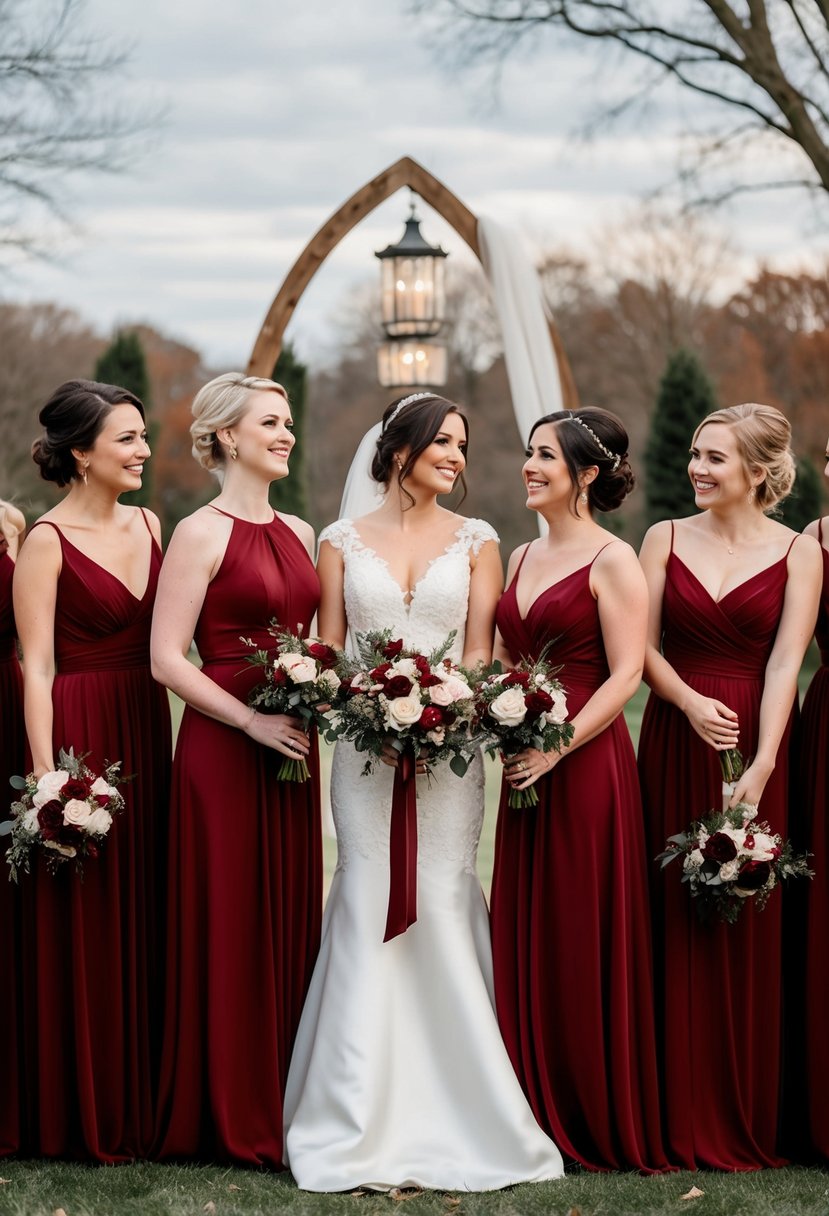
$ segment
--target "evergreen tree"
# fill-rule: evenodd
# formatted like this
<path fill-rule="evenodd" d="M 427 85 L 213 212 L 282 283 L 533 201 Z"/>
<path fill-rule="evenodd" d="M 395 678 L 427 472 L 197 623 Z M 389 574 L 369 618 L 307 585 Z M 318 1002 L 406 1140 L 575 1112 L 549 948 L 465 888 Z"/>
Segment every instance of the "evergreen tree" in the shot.
<path fill-rule="evenodd" d="M 136 332 L 119 330 L 109 347 L 99 357 L 95 366 L 94 377 L 97 381 L 123 387 L 136 395 L 144 403 L 149 447 L 153 449 L 158 430 L 158 423 L 151 418 L 150 386 L 144 351 Z M 152 459 L 144 464 L 141 489 L 121 496 L 121 501 L 129 505 L 149 506 L 152 498 Z"/>
<path fill-rule="evenodd" d="M 823 512 L 823 491 L 821 478 L 810 458 L 798 458 L 797 463 L 797 475 L 793 491 L 780 506 L 777 518 L 796 531 L 802 531 L 806 525 L 820 516 Z"/>
<path fill-rule="evenodd" d="M 284 387 L 288 395 L 296 440 L 289 462 L 290 476 L 271 483 L 270 504 L 279 511 L 307 518 L 307 469 L 304 440 L 307 386 L 307 367 L 296 357 L 293 347 L 290 343 L 283 347 L 275 366 L 272 378 Z"/>
<path fill-rule="evenodd" d="M 671 354 L 662 378 L 645 451 L 647 526 L 665 519 L 690 516 L 695 510 L 693 493 L 687 473 L 689 445 L 693 434 L 701 419 L 718 408 L 713 388 L 700 362 L 692 352 L 681 348 Z"/>

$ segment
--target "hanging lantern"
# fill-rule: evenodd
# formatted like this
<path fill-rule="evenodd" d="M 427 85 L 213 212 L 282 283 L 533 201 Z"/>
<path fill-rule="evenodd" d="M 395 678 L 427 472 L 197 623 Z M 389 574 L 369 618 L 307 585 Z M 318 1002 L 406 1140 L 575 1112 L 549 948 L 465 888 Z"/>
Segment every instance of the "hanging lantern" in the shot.
<path fill-rule="evenodd" d="M 383 387 L 406 387 L 421 386 L 438 387 L 445 384 L 447 376 L 447 351 L 445 345 L 430 340 L 406 339 L 392 339 L 378 347 L 378 380 Z"/>

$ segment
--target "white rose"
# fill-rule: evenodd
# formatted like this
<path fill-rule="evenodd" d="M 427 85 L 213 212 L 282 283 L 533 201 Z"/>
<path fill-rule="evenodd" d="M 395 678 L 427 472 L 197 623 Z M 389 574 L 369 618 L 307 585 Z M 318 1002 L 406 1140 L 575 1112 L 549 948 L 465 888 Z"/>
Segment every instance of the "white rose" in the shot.
<path fill-rule="evenodd" d="M 750 851 L 750 858 L 757 860 L 772 860 L 773 855 L 773 851 L 776 846 L 776 840 L 771 836 L 764 833 L 754 833 L 754 847 Z"/>
<path fill-rule="evenodd" d="M 446 707 L 452 703 L 453 699 L 452 693 L 445 683 L 441 683 L 428 689 L 429 700 L 434 704 L 442 707 Z"/>
<path fill-rule="evenodd" d="M 319 681 L 324 685 L 330 689 L 332 693 L 336 693 L 339 689 L 340 685 L 340 679 L 332 669 L 326 669 L 319 675 Z"/>
<path fill-rule="evenodd" d="M 105 835 L 108 831 L 112 822 L 112 816 L 106 808 L 100 807 L 91 813 L 85 825 L 86 832 L 91 835 Z"/>
<path fill-rule="evenodd" d="M 566 695 L 562 689 L 548 691 L 553 701 L 553 705 L 551 709 L 546 712 L 545 717 L 547 724 L 558 725 L 564 723 L 567 718 L 567 702 Z"/>
<path fill-rule="evenodd" d="M 422 711 L 421 701 L 416 696 L 411 695 L 387 701 L 384 697 L 385 704 L 387 724 L 391 729 L 399 730 L 415 724 L 420 718 Z"/>
<path fill-rule="evenodd" d="M 700 869 L 704 860 L 703 854 L 699 848 L 694 848 L 687 856 L 684 862 L 684 868 L 686 872 Z"/>
<path fill-rule="evenodd" d="M 39 831 L 38 812 L 38 808 L 26 811 L 22 818 L 22 824 L 24 831 L 30 835 L 35 836 Z"/>
<path fill-rule="evenodd" d="M 402 675 L 416 682 L 419 678 L 420 674 L 414 660 L 410 658 L 400 658 L 391 664 L 391 667 L 387 673 L 387 679 L 397 674 Z"/>
<path fill-rule="evenodd" d="M 492 701 L 489 707 L 489 713 L 497 722 L 507 727 L 519 725 L 526 718 L 526 709 L 523 690 L 515 686 L 511 686 Z"/>
<path fill-rule="evenodd" d="M 732 860 L 721 865 L 719 872 L 719 876 L 723 882 L 730 882 L 736 879 L 740 869 L 738 861 Z"/>
<path fill-rule="evenodd" d="M 102 777 L 98 777 L 93 783 L 91 787 L 91 793 L 95 796 L 105 796 L 112 797 L 117 794 L 117 788 L 107 783 Z"/>
<path fill-rule="evenodd" d="M 317 672 L 317 666 L 314 659 L 295 653 L 288 653 L 280 656 L 276 664 L 283 668 L 294 683 L 298 684 L 315 681 Z"/>
<path fill-rule="evenodd" d="M 465 700 L 472 696 L 472 690 L 465 680 L 452 672 L 444 678 L 442 686 L 450 691 L 451 699 L 455 702 Z"/>
<path fill-rule="evenodd" d="M 431 743 L 437 746 L 441 746 L 443 744 L 445 737 L 445 727 L 441 726 L 426 733 L 426 739 Z"/>
<path fill-rule="evenodd" d="M 63 770 L 56 770 L 43 775 L 37 782 L 37 791 L 33 797 L 33 805 L 38 808 L 53 800 L 58 798 L 61 788 L 69 780 L 70 774 Z"/>
<path fill-rule="evenodd" d="M 90 805 L 86 802 L 78 799 L 71 799 L 64 805 L 63 812 L 63 824 L 81 827 L 86 825 L 91 815 Z"/>

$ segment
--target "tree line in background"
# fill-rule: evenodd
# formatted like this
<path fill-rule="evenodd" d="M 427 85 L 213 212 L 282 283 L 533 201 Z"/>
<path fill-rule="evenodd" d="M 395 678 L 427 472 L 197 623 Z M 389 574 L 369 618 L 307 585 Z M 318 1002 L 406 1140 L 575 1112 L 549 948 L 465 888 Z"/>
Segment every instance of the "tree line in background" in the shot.
<path fill-rule="evenodd" d="M 547 250 L 539 259 L 541 280 L 573 367 L 582 402 L 615 410 L 626 423 L 640 486 L 611 524 L 635 544 L 651 521 L 694 511 L 686 470 L 688 443 L 698 419 L 715 407 L 760 399 L 782 408 L 792 423 L 800 465 L 797 495 L 785 509 L 785 520 L 798 529 L 821 510 L 820 466 L 829 427 L 829 270 L 782 274 L 763 267 L 720 300 L 715 293 L 729 256 L 711 235 L 693 224 L 651 222 L 598 241 L 593 258 Z M 126 327 L 107 342 L 74 313 L 51 304 L 20 305 L 0 303 L 0 416 L 4 443 L 0 444 L 0 495 L 14 497 L 30 519 L 54 502 L 52 488 L 38 479 L 29 455 L 40 407 L 60 380 L 90 376 L 124 384 L 146 401 L 153 458 L 141 499 L 160 513 L 167 535 L 177 521 L 215 493 L 215 482 L 190 458 L 190 404 L 197 389 L 219 369 L 207 368 L 198 352 L 145 325 Z M 318 528 L 337 516 L 344 477 L 357 441 L 391 398 L 376 382 L 376 290 L 368 284 L 349 295 L 348 324 L 339 333 L 339 355 L 327 367 L 307 369 L 287 345 L 274 372 L 290 393 L 298 440 L 290 478 L 274 487 L 273 504 L 308 518 Z M 479 269 L 457 263 L 451 276 L 447 311 L 450 377 L 444 393 L 464 405 L 470 419 L 469 494 L 462 511 L 489 519 L 500 532 L 505 553 L 533 532 L 521 491 L 522 438 L 516 431 L 495 317 Z"/>

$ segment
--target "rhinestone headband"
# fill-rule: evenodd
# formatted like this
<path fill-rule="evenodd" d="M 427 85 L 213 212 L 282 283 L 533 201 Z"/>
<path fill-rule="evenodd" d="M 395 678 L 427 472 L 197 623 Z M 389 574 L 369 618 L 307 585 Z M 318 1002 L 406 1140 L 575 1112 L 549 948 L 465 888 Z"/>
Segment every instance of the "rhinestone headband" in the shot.
<path fill-rule="evenodd" d="M 571 412 L 569 416 L 570 420 L 576 423 L 589 434 L 590 437 L 602 452 L 612 463 L 612 471 L 617 471 L 622 458 L 619 454 L 613 452 L 603 443 L 593 429 L 585 422 L 580 418 Z"/>
<path fill-rule="evenodd" d="M 435 394 L 427 392 L 419 392 L 406 397 L 398 403 L 392 413 L 386 421 L 384 429 L 388 427 L 395 419 L 402 409 L 408 405 L 418 400 L 432 397 Z"/>

